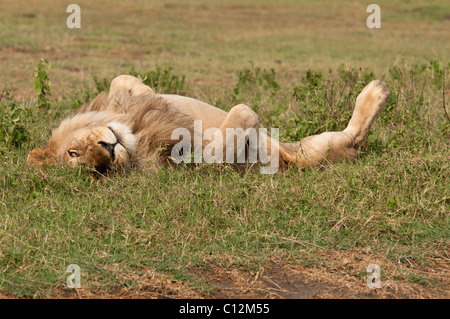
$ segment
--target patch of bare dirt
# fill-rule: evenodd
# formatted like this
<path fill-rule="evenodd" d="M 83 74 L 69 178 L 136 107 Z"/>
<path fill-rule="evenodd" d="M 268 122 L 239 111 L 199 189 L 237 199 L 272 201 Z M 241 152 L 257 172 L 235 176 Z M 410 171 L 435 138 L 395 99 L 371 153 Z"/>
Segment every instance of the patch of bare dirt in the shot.
<path fill-rule="evenodd" d="M 346 268 L 353 262 L 345 259 L 340 266 L 334 269 L 318 268 L 307 268 L 275 261 L 269 262 L 266 267 L 261 269 L 255 274 L 238 269 L 231 269 L 225 270 L 218 267 L 211 267 L 209 271 L 204 273 L 205 277 L 212 278 L 210 284 L 214 287 L 210 297 L 215 298 L 269 298 L 320 299 L 391 299 L 448 298 L 448 280 L 446 286 L 432 287 L 425 285 L 393 280 L 381 280 L 381 288 L 371 289 L 366 285 L 366 277 L 360 279 L 346 272 Z"/>
<path fill-rule="evenodd" d="M 16 299 L 15 296 L 12 295 L 4 292 L 0 291 L 0 299 Z"/>
<path fill-rule="evenodd" d="M 327 260 L 326 266 L 304 267 L 288 262 L 282 258 L 272 258 L 256 272 L 247 271 L 239 267 L 225 268 L 211 262 L 207 267 L 191 270 L 192 275 L 207 282 L 210 288 L 208 291 L 194 287 L 184 281 L 175 280 L 167 275 L 148 269 L 144 273 L 120 275 L 119 269 L 112 271 L 124 280 L 136 283 L 129 288 L 124 286 L 109 289 L 95 288 L 94 284 L 87 288 L 75 289 L 57 289 L 47 298 L 71 299 L 75 298 L 84 299 L 240 299 L 244 298 L 253 299 L 448 299 L 450 290 L 450 267 L 445 257 L 430 260 L 427 267 L 420 267 L 406 258 L 395 262 L 363 251 L 337 251 L 324 253 L 322 260 Z M 369 264 L 378 264 L 382 270 L 381 288 L 371 289 L 366 285 L 366 269 Z M 384 279 L 382 273 L 404 274 L 406 270 L 417 278 L 424 278 L 434 284 L 412 281 L 408 278 Z M 11 293 L 0 292 L 0 299 L 16 298 Z"/>

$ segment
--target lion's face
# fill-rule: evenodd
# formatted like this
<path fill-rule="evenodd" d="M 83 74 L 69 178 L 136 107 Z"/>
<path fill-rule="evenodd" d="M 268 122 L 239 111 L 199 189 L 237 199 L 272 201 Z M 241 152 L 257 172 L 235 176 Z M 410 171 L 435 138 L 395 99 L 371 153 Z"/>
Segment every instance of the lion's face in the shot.
<path fill-rule="evenodd" d="M 105 125 L 83 127 L 70 132 L 54 132 L 46 148 L 39 148 L 32 151 L 28 157 L 28 161 L 32 164 L 38 164 L 47 163 L 55 160 L 65 162 L 72 166 L 77 166 L 81 164 L 86 164 L 98 171 L 102 173 L 112 168 L 120 168 L 125 166 L 130 163 L 136 148 L 136 139 L 129 127 L 122 123 L 113 121 Z"/>
<path fill-rule="evenodd" d="M 135 145 L 135 141 L 134 137 L 126 126 L 116 122 L 113 122 L 108 125 L 96 127 L 92 129 L 88 128 L 78 130 L 69 137 L 60 150 L 63 160 L 76 167 L 79 163 L 84 162 L 101 172 L 113 167 L 119 167 L 129 162 L 131 154 L 134 150 Z"/>

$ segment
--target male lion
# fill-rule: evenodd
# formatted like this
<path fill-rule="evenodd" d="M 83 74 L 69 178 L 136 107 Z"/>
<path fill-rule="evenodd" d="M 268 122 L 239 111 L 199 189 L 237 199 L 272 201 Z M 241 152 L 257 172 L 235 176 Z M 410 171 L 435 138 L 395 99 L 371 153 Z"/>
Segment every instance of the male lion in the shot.
<path fill-rule="evenodd" d="M 89 104 L 80 108 L 75 115 L 62 121 L 59 127 L 54 129 L 47 146 L 35 149 L 28 154 L 28 162 L 33 165 L 40 164 L 47 164 L 54 161 L 67 162 L 74 166 L 83 162 L 102 174 L 112 169 L 123 168 L 128 169 L 158 154 L 156 158 L 159 162 L 173 163 L 172 151 L 178 142 L 172 134 L 177 128 L 183 128 L 191 133 L 191 143 L 195 138 L 195 134 L 202 134 L 213 127 L 220 136 L 226 136 L 228 129 L 241 129 L 246 132 L 250 129 L 257 129 L 259 122 L 257 114 L 249 107 L 243 104 L 235 105 L 228 113 L 206 103 L 184 96 L 154 93 L 152 89 L 133 76 L 122 75 L 115 78 L 111 83 L 109 93 L 102 93 Z M 307 137 L 296 143 L 282 143 L 259 132 L 258 138 L 266 148 L 268 156 L 282 166 L 295 163 L 303 167 L 309 167 L 324 163 L 354 159 L 376 116 L 388 101 L 390 94 L 386 83 L 375 79 L 365 87 L 357 98 L 355 108 L 347 128 L 340 132 L 329 132 Z M 197 119 L 201 121 L 201 129 L 196 129 L 194 123 Z M 205 149 L 204 140 L 200 148 Z M 247 143 L 240 147 L 249 147 Z"/>

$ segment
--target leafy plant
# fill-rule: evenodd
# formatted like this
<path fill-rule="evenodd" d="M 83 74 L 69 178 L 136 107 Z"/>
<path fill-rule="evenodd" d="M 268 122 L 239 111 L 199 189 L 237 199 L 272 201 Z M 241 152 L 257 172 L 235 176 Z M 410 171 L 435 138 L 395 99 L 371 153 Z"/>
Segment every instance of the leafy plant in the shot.
<path fill-rule="evenodd" d="M 162 94 L 182 94 L 185 92 L 185 88 L 186 84 L 184 75 L 179 75 L 173 74 L 173 68 L 162 68 L 157 65 L 156 69 L 141 73 L 135 70 L 134 65 L 128 73 L 128 74 L 139 78 L 142 82 L 150 87 L 155 91 Z M 107 91 L 113 78 L 109 79 L 105 78 L 100 79 L 94 76 L 94 82 L 97 92 Z"/>
<path fill-rule="evenodd" d="M 273 96 L 280 88 L 280 86 L 275 78 L 275 70 L 273 69 L 268 70 L 259 68 L 252 65 L 252 68 L 246 68 L 237 72 L 238 81 L 233 90 L 232 96 L 234 101 L 242 100 L 243 95 L 248 91 L 257 89 L 256 95 L 260 97 L 262 95 L 262 91 L 266 92 L 269 91 L 268 94 Z"/>
<path fill-rule="evenodd" d="M 20 106 L 18 102 L 14 100 L 14 95 L 12 97 L 9 89 L 5 87 L 0 96 L 0 154 L 8 150 L 12 147 L 18 147 L 29 140 L 29 133 L 24 123 L 24 119 L 27 115 L 28 110 L 21 106 Z"/>
<path fill-rule="evenodd" d="M 108 79 L 104 78 L 102 79 L 98 79 L 97 76 L 95 76 L 93 77 L 94 83 L 96 87 L 97 92 L 100 92 L 107 91 L 109 88 L 110 83 L 112 79 Z"/>
<path fill-rule="evenodd" d="M 137 72 L 134 67 L 130 70 L 129 74 L 134 76 L 138 78 L 143 81 L 143 83 L 147 85 L 159 93 L 166 93 L 183 94 L 185 89 L 185 75 L 177 75 L 173 74 L 173 68 L 171 67 L 164 69 L 158 66 L 153 70 L 142 73 Z"/>
<path fill-rule="evenodd" d="M 51 68 L 51 64 L 45 59 L 41 59 L 36 68 L 34 72 L 35 79 L 34 86 L 35 89 L 38 94 L 38 104 L 39 108 L 47 110 L 50 108 L 50 104 L 48 100 L 48 96 L 51 96 L 50 90 L 51 88 L 51 82 L 47 74 L 47 73 Z"/>
<path fill-rule="evenodd" d="M 308 69 L 298 85 L 294 87 L 292 94 L 297 103 L 300 114 L 294 117 L 290 124 L 291 128 L 289 129 L 287 138 L 290 140 L 297 140 L 306 136 L 320 133 L 326 131 L 334 131 L 341 130 L 345 127 L 349 120 L 353 111 L 356 96 L 367 83 L 374 79 L 374 74 L 368 71 L 351 69 L 346 68 L 344 65 L 340 65 L 336 71 L 329 70 L 328 74 Z"/>

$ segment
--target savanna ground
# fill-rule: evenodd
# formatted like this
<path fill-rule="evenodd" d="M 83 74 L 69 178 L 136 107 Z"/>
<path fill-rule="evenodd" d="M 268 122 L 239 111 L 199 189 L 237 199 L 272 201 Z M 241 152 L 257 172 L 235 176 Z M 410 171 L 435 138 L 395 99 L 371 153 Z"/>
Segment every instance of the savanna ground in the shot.
<path fill-rule="evenodd" d="M 51 298 L 369 298 L 448 298 L 450 289 L 449 218 L 449 117 L 450 8 L 446 1 L 377 1 L 382 10 L 382 29 L 367 29 L 366 22 L 368 1 L 77 1 L 82 11 L 81 29 L 66 28 L 66 7 L 73 1 L 0 1 L 0 89 L 9 88 L 1 98 L 0 123 L 0 297 Z M 281 141 L 293 141 L 318 132 L 343 129 L 349 119 L 357 93 L 373 78 L 387 81 L 393 96 L 376 122 L 355 163 L 344 163 L 303 171 L 294 166 L 275 175 L 262 175 L 257 172 L 239 172 L 228 166 L 185 166 L 93 179 L 80 170 L 63 167 L 33 168 L 26 165 L 27 152 L 46 143 L 51 129 L 76 107 L 92 99 L 115 75 L 126 73 L 139 74 L 161 92 L 182 93 L 214 104 L 226 110 L 238 103 L 247 103 L 263 118 L 262 127 L 279 127 Z M 40 107 L 34 85 L 34 71 L 41 58 L 49 59 L 52 68 L 47 73 L 53 85 Z M 378 264 L 381 270 L 381 288 L 370 290 L 366 285 L 368 264 Z M 77 263 L 81 269 L 81 289 L 68 289 L 66 267 Z"/>

